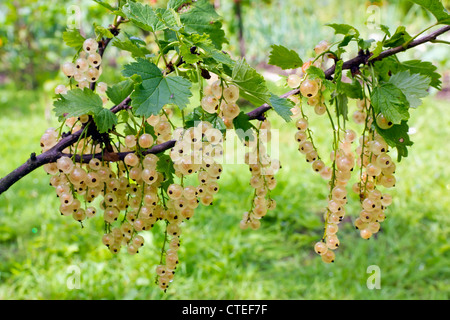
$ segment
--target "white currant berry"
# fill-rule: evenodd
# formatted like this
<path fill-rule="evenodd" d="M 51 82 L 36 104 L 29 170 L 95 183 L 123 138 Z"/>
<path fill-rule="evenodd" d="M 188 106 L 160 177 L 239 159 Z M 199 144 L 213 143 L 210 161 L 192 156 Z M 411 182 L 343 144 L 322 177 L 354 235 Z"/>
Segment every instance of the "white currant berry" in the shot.
<path fill-rule="evenodd" d="M 87 58 L 87 60 L 90 66 L 95 68 L 101 65 L 102 60 L 101 56 L 97 53 L 91 53 Z"/>
<path fill-rule="evenodd" d="M 101 94 L 105 94 L 108 88 L 108 85 L 104 82 L 99 82 L 96 87 L 97 93 Z"/>
<path fill-rule="evenodd" d="M 290 74 L 287 78 L 287 85 L 291 88 L 297 88 L 299 87 L 301 82 L 301 78 L 296 74 Z"/>
<path fill-rule="evenodd" d="M 86 72 L 86 80 L 89 82 L 96 82 L 98 79 L 100 75 L 100 73 L 98 69 L 94 68 L 89 68 Z"/>
<path fill-rule="evenodd" d="M 233 85 L 229 85 L 228 87 L 224 88 L 223 92 L 223 96 L 226 102 L 229 103 L 235 103 L 239 98 L 239 89 L 237 86 Z"/>
<path fill-rule="evenodd" d="M 376 123 L 379 128 L 384 129 L 388 129 L 392 127 L 393 126 L 393 122 L 391 121 L 381 113 L 379 113 L 376 118 Z"/>
<path fill-rule="evenodd" d="M 66 77 L 72 77 L 75 73 L 77 69 L 75 64 L 70 62 L 65 62 L 62 66 L 62 71 Z"/>
<path fill-rule="evenodd" d="M 209 113 L 216 113 L 217 109 L 218 111 L 219 102 L 217 98 L 211 95 L 207 95 L 209 96 L 204 96 L 201 101 L 201 105 L 204 110 Z"/>
<path fill-rule="evenodd" d="M 98 47 L 98 43 L 95 39 L 91 38 L 89 38 L 85 40 L 83 44 L 83 50 L 88 53 L 92 53 L 96 51 L 97 51 Z"/>
<path fill-rule="evenodd" d="M 308 127 L 308 121 L 306 119 L 302 118 L 301 118 L 296 121 L 296 126 L 299 131 L 303 131 L 307 129 Z"/>
<path fill-rule="evenodd" d="M 222 113 L 225 118 L 229 119 L 233 119 L 237 117 L 238 116 L 240 112 L 240 108 L 236 103 L 232 102 L 231 103 L 225 104 L 222 109 Z"/>
<path fill-rule="evenodd" d="M 139 163 L 139 158 L 136 154 L 132 153 L 128 153 L 125 157 L 124 160 L 125 164 L 131 167 L 134 167 L 138 165 Z"/>
<path fill-rule="evenodd" d="M 145 149 L 149 148 L 153 145 L 154 141 L 154 138 L 149 134 L 142 134 L 139 138 L 138 142 L 139 142 L 140 147 Z"/>
<path fill-rule="evenodd" d="M 65 156 L 62 156 L 64 157 L 59 158 L 56 163 L 59 170 L 62 172 L 67 174 L 71 172 L 74 167 L 74 163 L 73 162 L 69 157 Z"/>
<path fill-rule="evenodd" d="M 212 95 L 219 99 L 222 97 L 222 85 L 221 80 L 217 80 L 211 85 L 210 89 L 211 88 Z"/>
<path fill-rule="evenodd" d="M 319 86 L 317 82 L 318 81 L 307 79 L 300 84 L 300 91 L 302 95 L 309 98 L 317 95 L 317 94 L 319 90 Z"/>
<path fill-rule="evenodd" d="M 335 261 L 335 255 L 334 251 L 330 250 L 329 250 L 322 254 L 321 257 L 323 262 L 327 263 L 331 263 Z"/>
<path fill-rule="evenodd" d="M 327 252 L 328 251 L 328 247 L 327 246 L 324 242 L 320 241 L 315 244 L 314 249 L 317 254 L 321 255 Z"/>
<path fill-rule="evenodd" d="M 78 58 L 75 63 L 75 64 L 77 71 L 83 73 L 87 71 L 89 67 L 89 64 L 87 60 L 82 58 Z"/>

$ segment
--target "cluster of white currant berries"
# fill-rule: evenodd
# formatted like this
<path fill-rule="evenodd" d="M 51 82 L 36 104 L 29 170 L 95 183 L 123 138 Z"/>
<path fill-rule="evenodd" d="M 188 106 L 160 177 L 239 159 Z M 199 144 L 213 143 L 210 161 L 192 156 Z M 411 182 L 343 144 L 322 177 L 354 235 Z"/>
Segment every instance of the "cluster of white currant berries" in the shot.
<path fill-rule="evenodd" d="M 340 143 L 336 151 L 332 151 L 330 155 L 330 159 L 333 163 L 331 171 L 329 184 L 331 188 L 328 204 L 324 214 L 325 226 L 324 237 L 315 246 L 315 251 L 321 256 L 322 260 L 326 263 L 334 262 L 335 256 L 334 250 L 338 248 L 340 244 L 337 234 L 339 228 L 338 225 L 343 221 L 346 212 L 345 207 L 348 201 L 347 196 L 347 184 L 351 178 L 353 169 L 355 165 L 355 155 L 351 147 L 356 138 L 356 134 L 353 130 L 349 129 L 345 131 L 343 139 Z"/>
<path fill-rule="evenodd" d="M 101 74 L 102 70 L 101 69 L 102 58 L 98 52 L 99 45 L 97 41 L 93 38 L 89 38 L 84 41 L 83 45 L 83 49 L 75 63 L 67 62 L 62 65 L 62 70 L 64 74 L 68 77 L 72 77 L 78 84 L 80 88 L 86 87 L 92 82 L 96 82 Z"/>
<path fill-rule="evenodd" d="M 99 46 L 98 42 L 92 38 L 87 38 L 83 44 L 83 50 L 79 55 L 75 62 L 66 62 L 62 64 L 62 73 L 69 78 L 74 80 L 76 87 L 82 89 L 89 88 L 91 83 L 97 82 L 102 72 L 102 66 L 101 68 L 102 58 L 98 51 Z M 99 82 L 96 87 L 96 91 L 100 96 L 104 105 L 109 100 L 106 95 L 107 88 L 107 84 L 103 82 Z M 67 94 L 71 87 L 64 84 L 59 84 L 55 89 L 55 94 Z"/>
<path fill-rule="evenodd" d="M 197 187 L 188 187 L 187 191 L 188 193 L 185 201 L 193 201 L 192 197 L 198 198 L 201 203 L 206 206 L 211 205 L 214 199 L 214 195 L 218 193 L 219 187 L 217 182 L 222 174 L 223 168 L 220 163 L 223 153 L 223 142 L 224 138 L 221 131 L 213 127 L 211 123 L 206 121 L 200 121 L 196 126 L 180 131 L 176 134 L 176 143 L 170 154 L 172 160 L 174 164 L 175 174 L 179 177 L 187 176 L 197 172 L 199 184 Z"/>
<path fill-rule="evenodd" d="M 316 149 L 311 139 L 309 134 L 308 129 L 309 124 L 306 118 L 300 117 L 296 122 L 296 127 L 298 131 L 296 132 L 294 137 L 299 146 L 298 147 L 299 152 L 305 155 L 306 161 L 312 165 L 312 169 L 316 172 L 320 174 L 324 179 L 331 179 L 331 168 L 326 166 L 324 162 L 320 158 Z"/>
<path fill-rule="evenodd" d="M 201 106 L 203 110 L 211 114 L 218 113 L 223 120 L 227 127 L 230 127 L 234 118 L 238 116 L 240 112 L 240 108 L 236 103 L 239 98 L 239 88 L 233 84 L 227 85 L 221 80 L 215 80 L 212 84 L 207 86 L 204 90 L 204 95 L 201 101 Z"/>
<path fill-rule="evenodd" d="M 368 239 L 380 230 L 380 222 L 385 221 L 385 210 L 392 202 L 392 198 L 389 194 L 380 192 L 377 187 L 391 188 L 395 186 L 396 180 L 394 175 L 396 168 L 396 164 L 388 153 L 389 147 L 385 140 L 375 131 L 371 128 L 372 120 L 365 108 L 371 101 L 361 99 L 358 103 L 358 112 L 356 118 L 360 124 L 360 114 L 366 117 L 363 123 L 367 122 L 368 131 L 366 135 L 360 137 L 358 149 L 356 149 L 357 159 L 357 163 L 361 169 L 361 173 L 359 181 L 353 185 L 353 191 L 359 195 L 361 202 L 362 209 L 359 216 L 355 221 L 356 228 L 360 230 L 361 238 Z M 378 114 L 376 120 L 377 125 L 383 129 L 387 129 L 393 125 L 381 114 Z"/>
<path fill-rule="evenodd" d="M 277 183 L 275 175 L 281 167 L 280 160 L 271 158 L 266 149 L 266 144 L 270 141 L 271 133 L 270 135 L 271 124 L 267 119 L 259 122 L 259 128 L 253 136 L 251 140 L 246 141 L 245 146 L 249 149 L 245 154 L 245 162 L 248 166 L 251 173 L 250 186 L 254 189 L 254 193 L 252 199 L 251 207 L 249 211 L 244 212 L 240 225 L 241 230 L 249 227 L 255 230 L 259 228 L 261 224 L 261 219 L 266 215 L 269 210 L 275 209 L 276 205 L 276 201 L 271 198 L 270 192 L 276 187 Z"/>
<path fill-rule="evenodd" d="M 172 124 L 170 123 L 170 119 L 173 115 L 172 109 L 165 107 L 163 115 L 151 115 L 146 121 L 149 125 L 153 127 L 156 137 L 156 143 L 159 144 L 168 141 L 172 139 Z"/>

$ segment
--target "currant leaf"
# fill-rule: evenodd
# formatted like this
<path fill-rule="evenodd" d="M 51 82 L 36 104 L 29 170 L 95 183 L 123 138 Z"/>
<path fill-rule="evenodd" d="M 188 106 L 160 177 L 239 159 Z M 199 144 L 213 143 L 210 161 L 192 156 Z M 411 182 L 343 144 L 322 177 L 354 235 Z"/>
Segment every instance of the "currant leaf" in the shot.
<path fill-rule="evenodd" d="M 283 70 L 288 69 L 295 69 L 300 67 L 303 65 L 303 61 L 299 56 L 294 50 L 290 50 L 285 47 L 281 45 L 272 45 L 271 47 L 272 49 L 269 56 L 269 64 L 277 66 L 283 69 Z"/>

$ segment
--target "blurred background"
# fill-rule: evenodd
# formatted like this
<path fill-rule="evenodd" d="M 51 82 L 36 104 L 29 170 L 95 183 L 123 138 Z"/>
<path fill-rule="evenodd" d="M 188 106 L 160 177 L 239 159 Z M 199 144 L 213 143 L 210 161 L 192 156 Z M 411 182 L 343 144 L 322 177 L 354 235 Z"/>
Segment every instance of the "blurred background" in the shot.
<path fill-rule="evenodd" d="M 146 244 L 138 255 L 130 256 L 125 251 L 113 257 L 101 243 L 103 229 L 101 219 L 94 219 L 85 223 L 83 228 L 70 218 L 59 216 L 57 199 L 43 170 L 37 170 L 20 181 L 0 197 L 0 299 L 449 299 L 450 245 L 448 241 L 450 223 L 450 170 L 447 162 L 450 118 L 448 111 L 450 100 L 450 48 L 443 44 L 427 44 L 399 55 L 400 59 L 420 59 L 432 62 L 443 76 L 443 91 L 431 91 L 421 107 L 411 112 L 411 138 L 415 142 L 408 157 L 398 165 L 396 188 L 389 190 L 394 199 L 380 233 L 370 241 L 362 240 L 351 224 L 359 212 L 356 196 L 348 204 L 348 219 L 339 226 L 341 243 L 335 264 L 325 265 L 313 251 L 313 245 L 322 235 L 321 213 L 326 201 L 327 191 L 326 182 L 313 172 L 297 149 L 293 137 L 295 130 L 293 123 L 287 125 L 274 115 L 273 128 L 279 129 L 283 147 L 280 158 L 284 168 L 277 174 L 278 186 L 273 192 L 278 207 L 263 219 L 262 227 L 256 231 L 239 229 L 239 220 L 251 201 L 250 174 L 245 166 L 227 165 L 220 181 L 221 190 L 213 207 L 199 207 L 193 219 L 183 227 L 182 244 L 179 255 L 181 263 L 173 284 L 165 294 L 153 283 L 162 243 L 161 229 L 146 233 Z M 59 66 L 74 56 L 73 49 L 66 46 L 61 38 L 68 21 L 68 9 L 72 4 L 81 8 L 81 32 L 88 36 L 93 35 L 92 23 L 107 27 L 113 19 L 101 5 L 87 0 L 70 1 L 5 0 L 0 5 L 0 178 L 28 159 L 31 152 L 39 152 L 39 138 L 46 129 L 57 124 L 51 112 L 55 86 L 65 80 Z M 279 94 L 287 91 L 282 71 L 267 65 L 271 45 L 280 44 L 297 51 L 305 61 L 312 53 L 314 46 L 322 39 L 333 41 L 333 33 L 326 23 L 346 23 L 357 27 L 363 36 L 379 39 L 380 32 L 371 21 L 388 26 L 392 32 L 402 24 L 412 36 L 435 22 L 433 17 L 408 0 L 375 1 L 333 0 L 304 1 L 296 0 L 213 0 L 222 18 L 229 43 L 225 49 L 235 57 L 244 56 L 249 63 L 265 75 L 269 88 Z M 120 55 L 110 46 L 105 55 L 109 68 L 105 68 L 101 80 L 110 83 L 120 80 L 120 67 L 131 59 L 126 53 Z M 310 118 L 320 148 L 327 149 L 329 137 L 325 120 Z M 366 268 L 376 265 L 381 272 L 381 288 L 371 290 L 365 285 L 370 274 Z M 168 1 L 150 0 L 145 3 L 164 7 Z M 444 0 L 444 5 L 449 9 L 450 1 Z M 73 279 L 78 281 L 74 288 Z"/>

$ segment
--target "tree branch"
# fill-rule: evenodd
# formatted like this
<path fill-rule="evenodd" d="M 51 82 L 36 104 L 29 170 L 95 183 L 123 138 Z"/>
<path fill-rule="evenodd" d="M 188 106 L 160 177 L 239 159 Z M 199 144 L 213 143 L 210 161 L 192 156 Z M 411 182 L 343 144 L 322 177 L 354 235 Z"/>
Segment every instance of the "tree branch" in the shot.
<path fill-rule="evenodd" d="M 0 180 L 0 195 L 23 177 L 45 164 L 54 162 L 59 158 L 64 155 L 63 150 L 77 142 L 84 129 L 78 131 L 67 136 L 62 139 L 51 149 L 37 156 L 32 155 L 25 163 Z M 381 60 L 424 43 L 435 41 L 438 36 L 446 32 L 450 31 L 450 26 L 445 26 L 425 36 L 414 40 L 405 47 L 401 46 L 382 51 L 379 56 L 369 61 L 371 54 L 361 54 L 354 58 L 344 62 L 343 67 L 344 70 L 359 68 L 361 64 L 365 65 L 372 62 Z M 264 114 L 272 108 L 267 104 L 265 104 L 247 113 L 250 120 L 261 120 L 265 119 Z M 175 140 L 169 140 L 169 141 L 156 145 L 144 152 L 144 154 L 156 154 L 172 148 L 175 144 Z M 128 97 L 119 104 L 111 108 L 112 112 L 116 113 L 129 107 L 131 99 Z M 76 154 L 75 161 L 82 162 L 86 162 L 93 158 L 97 158 L 101 159 L 101 154 L 77 156 Z M 327 79 L 331 79 L 335 71 L 334 66 L 325 71 L 325 75 Z M 299 93 L 299 89 L 294 89 L 280 96 L 285 98 Z M 115 154 L 116 161 L 123 160 L 128 152 L 124 152 Z"/>

